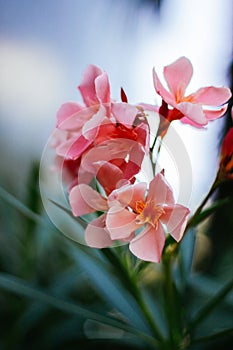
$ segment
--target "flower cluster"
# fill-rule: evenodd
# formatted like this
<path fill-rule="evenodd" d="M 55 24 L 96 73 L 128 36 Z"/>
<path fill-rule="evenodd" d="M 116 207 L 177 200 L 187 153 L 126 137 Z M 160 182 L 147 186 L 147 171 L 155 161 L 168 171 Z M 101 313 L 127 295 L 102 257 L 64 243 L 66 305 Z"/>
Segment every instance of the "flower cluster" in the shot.
<path fill-rule="evenodd" d="M 128 242 L 130 251 L 139 258 L 147 261 L 160 262 L 167 234 L 169 234 L 178 242 L 182 239 L 189 214 L 189 209 L 175 202 L 173 191 L 165 179 L 163 171 L 155 174 L 150 183 L 140 182 L 137 177 L 141 169 L 143 160 L 153 149 L 148 149 L 152 143 L 149 125 L 147 119 L 148 110 L 157 110 L 163 118 L 161 118 L 157 136 L 164 137 L 172 120 L 178 120 L 196 127 L 203 127 L 211 120 L 218 118 L 226 112 L 227 104 L 223 105 L 231 96 L 230 90 L 224 87 L 205 87 L 192 94 L 185 96 L 185 91 L 194 71 L 190 62 L 186 57 L 182 57 L 170 65 L 164 68 L 164 76 L 168 86 L 168 91 L 163 86 L 154 69 L 153 76 L 155 89 L 162 99 L 162 106 L 151 106 L 145 103 L 135 105 L 129 104 L 123 89 L 121 96 L 123 101 L 117 102 L 110 97 L 110 87 L 108 75 L 97 66 L 89 65 L 78 88 L 83 100 L 83 104 L 69 102 L 62 105 L 57 114 L 57 121 L 56 160 L 66 176 L 70 205 L 74 216 L 82 216 L 88 214 L 95 213 L 94 219 L 89 222 L 85 231 L 85 239 L 87 244 L 92 247 L 100 248 L 112 246 L 116 242 Z"/>

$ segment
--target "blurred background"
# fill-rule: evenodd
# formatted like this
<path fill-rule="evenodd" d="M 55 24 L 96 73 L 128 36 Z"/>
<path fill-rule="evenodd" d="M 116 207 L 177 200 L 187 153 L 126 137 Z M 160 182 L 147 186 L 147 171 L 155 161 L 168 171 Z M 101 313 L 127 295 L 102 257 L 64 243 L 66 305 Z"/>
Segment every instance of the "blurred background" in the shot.
<path fill-rule="evenodd" d="M 56 113 L 60 105 L 67 101 L 81 101 L 77 86 L 87 65 L 91 63 L 98 65 L 109 74 L 111 86 L 111 97 L 120 99 L 120 87 L 124 88 L 130 103 L 144 102 L 156 103 L 151 70 L 155 66 L 160 78 L 163 67 L 184 55 L 190 59 L 194 67 L 194 74 L 190 87 L 190 92 L 207 85 L 232 86 L 232 28 L 233 4 L 231 0 L 52 0 L 32 1 L 28 0 L 0 0 L 0 141 L 1 163 L 0 176 L 1 186 L 20 199 L 36 213 L 43 212 L 38 187 L 38 169 L 43 150 L 56 123 Z M 62 295 L 79 295 L 82 305 L 90 304 L 97 300 L 97 308 L 101 303 L 101 299 L 90 283 L 85 270 L 86 256 L 76 261 L 70 252 L 64 237 L 51 229 L 49 234 L 31 220 L 22 215 L 5 201 L 1 201 L 0 270 L 31 281 L 36 285 L 45 286 Z M 66 318 L 63 314 L 46 309 L 0 290 L 1 323 L 0 349 L 58 349 L 97 348 L 98 345 L 84 342 L 88 334 L 84 334 L 81 320 Z M 206 130 L 196 130 L 178 123 L 174 126 L 187 148 L 192 168 L 192 190 L 190 206 L 195 209 L 209 189 L 216 173 L 220 142 L 230 119 L 229 115 L 210 124 Z M 221 232 L 221 241 L 218 234 L 209 235 L 199 242 L 207 248 L 196 265 L 210 275 L 217 273 L 218 268 L 212 269 L 213 252 L 217 252 L 221 266 L 217 277 L 223 279 L 230 274 L 232 267 L 232 219 L 227 215 L 225 232 Z M 232 191 L 232 185 L 224 191 Z M 222 253 L 227 246 L 228 254 Z M 221 253 L 217 250 L 220 241 Z M 73 280 L 79 281 L 73 286 Z M 90 293 L 86 295 L 87 287 Z"/>

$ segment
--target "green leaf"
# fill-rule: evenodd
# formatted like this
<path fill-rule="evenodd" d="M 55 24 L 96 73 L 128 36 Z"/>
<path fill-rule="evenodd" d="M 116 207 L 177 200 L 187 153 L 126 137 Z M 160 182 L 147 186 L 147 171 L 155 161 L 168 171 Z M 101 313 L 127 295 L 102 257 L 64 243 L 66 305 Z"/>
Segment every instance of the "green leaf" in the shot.
<path fill-rule="evenodd" d="M 211 334 L 208 336 L 203 337 L 199 338 L 193 339 L 192 343 L 195 344 L 202 344 L 207 342 L 214 341 L 224 338 L 233 336 L 233 328 L 228 328 L 230 329 L 224 329 L 218 332 Z"/>
<path fill-rule="evenodd" d="M 219 289 L 215 295 L 211 298 L 209 298 L 208 302 L 201 308 L 196 312 L 196 314 L 191 321 L 189 325 L 190 330 L 201 323 L 205 318 L 207 318 L 214 308 L 220 303 L 221 303 L 228 293 L 232 290 L 233 286 L 233 279 L 232 279 L 226 283 L 223 287 Z"/>
<path fill-rule="evenodd" d="M 229 203 L 230 199 L 229 198 L 225 198 L 215 202 L 209 207 L 197 215 L 195 215 L 192 217 L 191 218 L 189 222 L 188 221 L 187 229 L 191 227 L 195 227 L 200 224 L 200 223 L 206 219 L 212 214 L 220 208 L 226 204 Z"/>
<path fill-rule="evenodd" d="M 96 251 L 92 248 L 86 249 L 84 247 L 80 247 L 78 251 L 72 246 L 71 248 L 72 254 L 75 260 L 79 266 L 81 265 L 87 274 L 90 276 L 90 280 L 100 297 L 107 301 L 108 304 L 115 308 L 123 314 L 125 318 L 129 320 L 131 324 L 144 330 L 147 330 L 146 324 L 144 322 L 140 312 L 138 309 L 137 305 L 132 298 L 129 293 L 119 281 L 115 278 L 113 273 L 109 269 L 109 264 L 104 263 L 104 261 L 97 257 L 99 255 L 93 255 Z"/>
<path fill-rule="evenodd" d="M 18 199 L 14 196 L 8 192 L 0 186 L 0 197 L 6 202 L 15 208 L 24 215 L 35 222 L 46 227 L 47 229 L 49 228 L 50 229 L 54 227 L 49 223 L 49 222 L 39 215 L 34 212 L 24 204 Z"/>
<path fill-rule="evenodd" d="M 31 299 L 35 299 L 46 304 L 68 313 L 74 314 L 82 317 L 86 319 L 90 319 L 107 325 L 121 329 L 127 332 L 140 337 L 145 341 L 150 344 L 154 344 L 154 339 L 147 334 L 127 324 L 106 316 L 99 314 L 77 305 L 69 301 L 64 300 L 48 293 L 31 286 L 21 279 L 8 274 L 0 273 L 0 288 L 4 289 L 17 294 L 27 297 Z"/>

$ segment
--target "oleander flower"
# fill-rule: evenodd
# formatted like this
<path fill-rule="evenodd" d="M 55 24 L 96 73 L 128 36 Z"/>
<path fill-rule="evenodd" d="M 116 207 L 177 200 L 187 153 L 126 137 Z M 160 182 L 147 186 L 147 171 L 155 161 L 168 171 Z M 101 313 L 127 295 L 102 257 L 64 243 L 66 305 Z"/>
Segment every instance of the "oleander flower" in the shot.
<path fill-rule="evenodd" d="M 56 153 L 65 173 L 72 171 L 72 175 L 74 176 L 71 187 L 75 184 L 82 183 L 90 183 L 93 177 L 100 173 L 100 169 L 104 163 L 108 162 L 121 170 L 124 174 L 125 179 L 130 180 L 140 171 L 142 162 L 144 157 L 149 151 L 149 128 L 147 123 L 143 121 L 131 128 L 128 128 L 121 124 L 117 123 L 117 124 L 105 119 L 104 123 L 100 125 L 99 129 L 94 141 L 87 140 L 82 136 L 76 139 L 75 136 L 64 142 L 58 142 Z M 104 180 L 108 173 L 104 174 L 103 168 L 101 172 L 102 176 L 98 178 L 100 183 Z M 62 164 L 62 158 L 64 161 Z"/>
<path fill-rule="evenodd" d="M 112 126 L 109 124 L 101 127 L 95 142 L 95 146 L 90 148 L 82 157 L 81 166 L 82 171 L 97 177 L 102 186 L 104 181 L 106 185 L 108 183 L 104 180 L 109 176 L 106 170 L 106 162 L 117 168 L 121 171 L 125 180 L 133 180 L 134 176 L 141 170 L 141 165 L 145 155 L 149 150 L 149 132 L 148 125 L 144 123 L 140 123 L 139 125 L 131 129 L 126 128 L 122 125 Z M 111 189 L 107 190 L 105 185 L 105 191 L 109 194 Z M 103 170 L 103 164 L 105 165 Z"/>
<path fill-rule="evenodd" d="M 139 183 L 132 185 L 126 185 L 115 190 L 110 194 L 109 199 L 110 207 L 107 213 L 106 220 L 106 226 L 112 240 L 117 240 L 126 239 L 138 230 L 140 231 L 130 242 L 129 247 L 132 253 L 139 258 L 146 261 L 156 262 L 160 261 L 166 238 L 166 233 L 169 233 L 178 243 L 183 235 L 189 213 L 189 209 L 181 205 L 175 203 L 172 190 L 161 173 L 158 173 L 150 183 L 148 193 L 146 183 Z"/>
<path fill-rule="evenodd" d="M 191 62 L 185 57 L 181 57 L 169 65 L 164 67 L 164 77 L 167 83 L 168 89 L 165 89 L 158 77 L 158 76 L 154 68 L 153 71 L 153 77 L 155 90 L 162 98 L 166 105 L 174 108 L 169 110 L 168 106 L 162 106 L 162 110 L 159 111 L 168 121 L 181 120 L 182 122 L 190 124 L 196 127 L 201 127 L 207 125 L 209 121 L 213 120 L 222 116 L 226 111 L 228 105 L 221 105 L 228 101 L 231 96 L 230 88 L 209 86 L 199 89 L 195 92 L 186 96 L 185 93 L 193 74 L 193 68 Z M 207 109 L 208 106 L 212 108 Z"/>
<path fill-rule="evenodd" d="M 98 67 L 94 65 L 89 65 L 84 73 L 82 81 L 78 88 L 81 94 L 84 104 L 84 105 L 73 102 L 67 102 L 61 106 L 57 113 L 57 128 L 83 136 L 85 139 L 93 141 L 98 131 L 99 127 L 106 117 L 111 120 L 122 124 L 128 127 L 132 126 L 136 117 L 139 112 L 138 108 L 125 102 L 115 102 L 110 97 L 110 86 L 107 73 L 103 71 Z"/>
<path fill-rule="evenodd" d="M 93 177 L 97 174 L 101 165 L 106 159 L 123 170 L 127 179 L 129 179 L 138 173 L 145 153 L 147 153 L 149 148 L 149 129 L 141 107 L 136 107 L 128 103 L 126 96 L 124 101 L 118 103 L 110 98 L 110 86 L 107 73 L 102 71 L 99 67 L 93 65 L 89 65 L 84 73 L 83 79 L 78 87 L 82 97 L 84 105 L 78 103 L 70 102 L 63 104 L 57 112 L 57 123 L 54 135 L 57 156 L 56 161 L 59 169 L 65 173 L 64 179 L 70 179 L 70 190 L 75 184 L 82 183 L 89 183 Z M 104 151 L 108 154 L 99 153 Z"/>
<path fill-rule="evenodd" d="M 233 179 L 233 127 L 231 127 L 225 136 L 222 143 L 220 154 L 220 162 L 219 173 L 221 178 L 226 179 Z M 232 120 L 233 118 L 233 108 L 232 110 Z"/>
<path fill-rule="evenodd" d="M 106 214 L 109 209 L 109 205 L 108 198 L 103 196 L 99 193 L 89 186 L 85 184 L 80 184 L 72 188 L 69 196 L 69 200 L 73 215 L 76 216 L 82 216 L 88 214 L 93 213 L 97 211 L 103 213 L 91 221 L 87 226 L 85 232 L 85 240 L 88 246 L 96 248 L 102 248 L 112 246 L 115 240 L 111 238 L 108 230 L 106 226 Z M 109 179 L 110 184 L 108 185 L 115 188 L 119 182 L 119 178 L 112 173 Z M 122 239 L 124 242 L 133 237 L 130 235 Z"/>

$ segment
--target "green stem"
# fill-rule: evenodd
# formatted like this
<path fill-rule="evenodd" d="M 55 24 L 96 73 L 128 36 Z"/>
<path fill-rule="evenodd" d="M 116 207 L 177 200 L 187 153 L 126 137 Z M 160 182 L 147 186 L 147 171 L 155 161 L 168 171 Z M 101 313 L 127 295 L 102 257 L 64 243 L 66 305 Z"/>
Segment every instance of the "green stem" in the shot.
<path fill-rule="evenodd" d="M 134 296 L 149 325 L 156 339 L 161 342 L 164 342 L 164 339 L 162 334 L 157 326 L 152 314 L 141 293 L 136 283 L 135 284 L 135 289 Z"/>
<path fill-rule="evenodd" d="M 117 267 L 120 273 L 118 274 L 123 281 L 123 282 L 127 287 L 127 288 L 131 293 L 138 305 L 149 325 L 154 336 L 159 342 L 163 342 L 164 340 L 163 336 L 156 323 L 150 310 L 143 297 L 140 289 L 135 278 L 132 274 L 122 262 L 118 255 L 113 253 L 112 249 L 104 249 L 106 250 L 102 250 L 111 263 L 114 262 L 114 267 L 116 268 Z"/>
<path fill-rule="evenodd" d="M 164 286 L 165 305 L 164 309 L 165 309 L 167 321 L 169 332 L 168 349 L 173 349 L 171 350 L 179 349 L 182 339 L 182 331 L 180 321 L 178 306 L 177 298 L 175 294 L 175 287 L 173 282 L 172 269 L 172 257 L 166 257 L 166 255 L 162 261 L 163 266 Z"/>

